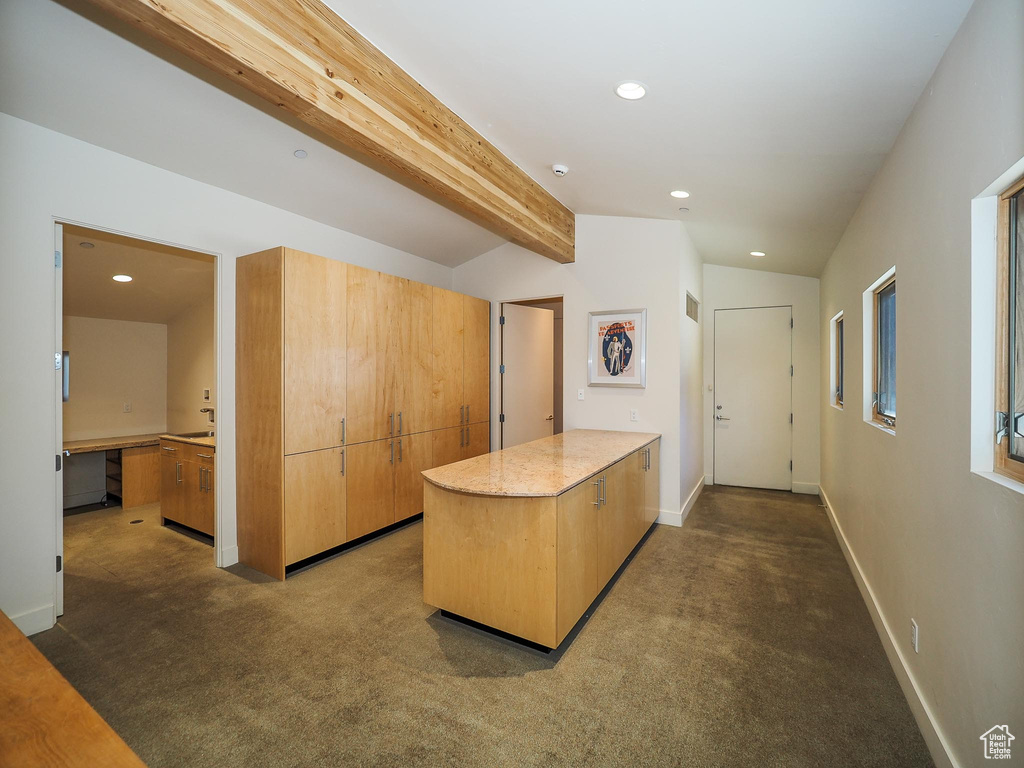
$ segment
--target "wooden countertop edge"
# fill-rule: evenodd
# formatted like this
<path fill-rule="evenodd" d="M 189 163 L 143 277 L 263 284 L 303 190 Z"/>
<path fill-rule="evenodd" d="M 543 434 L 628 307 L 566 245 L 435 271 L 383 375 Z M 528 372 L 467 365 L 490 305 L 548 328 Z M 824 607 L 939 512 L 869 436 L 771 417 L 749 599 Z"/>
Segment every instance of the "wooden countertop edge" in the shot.
<path fill-rule="evenodd" d="M 599 468 L 555 492 L 543 493 L 490 492 L 477 489 L 470 489 L 463 487 L 459 487 L 435 481 L 426 474 L 432 470 L 426 470 L 421 473 L 426 481 L 432 485 L 443 490 L 470 496 L 505 498 L 552 498 L 560 496 L 591 477 L 604 471 L 630 454 L 661 439 L 662 435 L 658 434 L 649 440 L 638 445 Z M 472 461 L 472 458 L 465 461 Z"/>
<path fill-rule="evenodd" d="M 96 452 L 103 450 L 115 450 L 127 448 L 159 445 L 160 434 L 145 434 L 140 435 L 121 436 L 108 438 L 96 438 L 83 440 L 67 441 L 63 442 L 63 449 L 71 454 Z"/>
<path fill-rule="evenodd" d="M 209 448 L 215 451 L 216 447 L 215 438 L 191 438 L 183 437 L 167 434 L 162 434 L 158 436 L 160 439 L 184 444 L 200 446 Z"/>

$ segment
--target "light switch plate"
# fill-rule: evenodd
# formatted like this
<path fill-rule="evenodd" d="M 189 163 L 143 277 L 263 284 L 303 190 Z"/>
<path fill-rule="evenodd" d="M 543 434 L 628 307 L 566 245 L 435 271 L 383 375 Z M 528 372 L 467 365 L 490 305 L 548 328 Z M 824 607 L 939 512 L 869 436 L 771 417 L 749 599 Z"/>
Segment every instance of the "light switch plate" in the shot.
<path fill-rule="evenodd" d="M 584 390 L 585 389 L 582 388 L 578 389 L 578 400 L 583 402 L 584 398 Z"/>
<path fill-rule="evenodd" d="M 132 411 L 132 403 L 129 401 L 125 401 L 123 404 L 123 412 L 126 413 L 131 413 Z"/>

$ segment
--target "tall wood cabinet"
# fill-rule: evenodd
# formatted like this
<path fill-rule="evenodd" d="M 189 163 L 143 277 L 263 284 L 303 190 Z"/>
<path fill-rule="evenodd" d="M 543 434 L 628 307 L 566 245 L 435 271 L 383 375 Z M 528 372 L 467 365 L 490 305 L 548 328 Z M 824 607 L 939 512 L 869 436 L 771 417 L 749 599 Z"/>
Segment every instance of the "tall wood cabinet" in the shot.
<path fill-rule="evenodd" d="M 291 565 L 423 512 L 423 470 L 489 451 L 489 372 L 490 304 L 486 301 L 291 249 L 277 248 L 243 257 L 236 262 L 236 376 L 237 508 L 240 561 L 281 580 Z"/>

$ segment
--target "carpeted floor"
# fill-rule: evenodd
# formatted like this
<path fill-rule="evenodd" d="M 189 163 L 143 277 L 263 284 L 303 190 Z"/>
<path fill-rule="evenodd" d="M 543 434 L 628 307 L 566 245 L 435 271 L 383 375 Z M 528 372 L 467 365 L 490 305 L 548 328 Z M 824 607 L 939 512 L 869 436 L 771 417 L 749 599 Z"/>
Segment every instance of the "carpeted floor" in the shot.
<path fill-rule="evenodd" d="M 558 766 L 924 766 L 932 763 L 817 497 L 716 487 L 706 489 L 682 529 L 657 527 L 570 646 L 554 658 L 441 617 L 421 602 L 422 525 L 417 523 L 279 583 L 240 566 L 218 571 L 211 547 L 160 526 L 158 508 L 100 510 L 65 519 L 66 613 L 55 629 L 32 637 L 36 644 L 150 766 Z"/>

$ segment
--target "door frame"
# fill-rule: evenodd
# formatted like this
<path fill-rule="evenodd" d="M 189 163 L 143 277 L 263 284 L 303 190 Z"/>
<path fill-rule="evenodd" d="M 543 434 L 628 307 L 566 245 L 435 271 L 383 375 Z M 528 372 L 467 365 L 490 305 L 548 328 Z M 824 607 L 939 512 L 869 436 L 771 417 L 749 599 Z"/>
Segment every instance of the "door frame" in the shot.
<path fill-rule="evenodd" d="M 717 398 L 717 312 L 724 311 L 788 308 L 791 314 L 790 351 L 791 367 L 793 363 L 793 314 L 794 304 L 775 304 L 770 305 L 714 308 L 712 330 L 713 335 L 712 358 L 712 400 L 711 415 L 712 447 L 712 484 L 717 484 L 715 479 L 717 474 L 717 431 L 714 426 Z M 790 384 L 790 401 L 791 413 L 793 406 L 793 377 L 791 373 Z M 793 452 L 792 429 L 790 439 L 790 459 L 792 463 Z M 791 474 L 791 491 L 792 489 L 792 472 Z"/>
<path fill-rule="evenodd" d="M 222 350 L 225 332 L 224 303 L 223 291 L 225 280 L 222 272 L 225 260 L 220 252 L 124 231 L 116 228 L 54 215 L 51 220 L 54 231 L 54 252 L 47 255 L 53 270 L 54 288 L 55 354 L 60 355 L 63 349 L 63 229 L 65 225 L 85 228 L 211 256 L 214 260 L 215 357 L 216 365 L 215 382 L 218 395 L 216 430 L 219 434 L 221 391 L 224 378 Z M 55 472 L 56 555 L 61 558 L 62 566 L 60 571 L 55 573 L 54 621 L 63 613 L 64 572 L 63 563 L 63 447 L 62 372 L 55 367 L 55 391 L 54 396 L 55 420 L 55 456 L 61 456 L 61 469 Z M 225 567 L 225 538 L 222 528 L 224 523 L 222 512 L 224 508 L 225 486 L 219 480 L 214 484 L 215 524 L 215 567 Z"/>
<path fill-rule="evenodd" d="M 561 301 L 563 305 L 563 318 L 564 316 L 564 294 L 546 296 L 503 300 L 498 303 L 499 319 L 498 327 L 499 331 L 499 357 L 498 376 L 499 384 L 498 415 L 497 419 L 498 423 L 499 450 L 504 449 L 504 374 L 501 369 L 504 364 L 504 325 L 502 321 L 504 316 L 504 308 L 505 304 L 528 305 L 544 302 Z M 564 367 L 564 336 L 563 338 L 563 369 Z M 564 379 L 563 381 L 563 400 L 564 398 Z"/>

